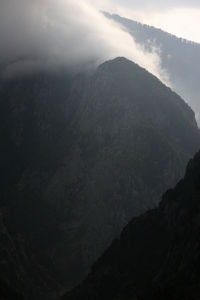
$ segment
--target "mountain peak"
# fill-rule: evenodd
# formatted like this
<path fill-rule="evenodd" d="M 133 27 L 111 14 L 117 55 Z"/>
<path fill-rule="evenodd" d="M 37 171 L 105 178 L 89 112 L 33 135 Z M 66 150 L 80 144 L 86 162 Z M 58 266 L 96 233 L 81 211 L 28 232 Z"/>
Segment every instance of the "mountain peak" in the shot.
<path fill-rule="evenodd" d="M 121 71 L 125 69 L 126 71 L 128 67 L 129 68 L 134 69 L 136 66 L 139 71 L 139 69 L 142 70 L 142 68 L 138 65 L 132 61 L 124 57 L 116 57 L 115 59 L 109 60 L 105 62 L 99 66 L 100 69 L 104 69 L 115 68 L 117 70 Z M 122 70 L 121 69 L 122 67 Z"/>
<path fill-rule="evenodd" d="M 73 76 L 42 74 L 3 82 L 0 91 L 0 118 L 3 125 L 0 130 L 0 136 L 2 143 L 0 159 L 1 171 L 3 175 L 0 195 L 12 217 L 12 223 L 8 225 L 30 243 L 31 249 L 37 249 L 37 258 L 42 266 L 48 260 L 56 273 L 56 280 L 61 278 L 68 289 L 81 280 L 87 273 L 92 264 L 133 216 L 136 216 L 158 203 L 161 194 L 176 183 L 181 178 L 187 161 L 200 147 L 200 136 L 191 111 L 181 98 L 164 85 L 155 77 L 124 57 L 119 57 L 101 65 L 97 70 L 87 75 Z M 4 279 L 5 273 L 1 269 L 0 275 Z M 21 204 L 16 206 L 17 201 Z"/>
<path fill-rule="evenodd" d="M 200 71 L 199 65 L 197 63 L 200 59 L 200 44 L 183 39 L 161 30 L 129 19 L 123 18 L 117 15 L 112 15 L 107 13 L 103 13 L 106 17 L 122 25 L 124 30 L 134 38 L 135 42 L 143 47 L 149 53 L 155 52 L 155 48 L 163 50 L 159 52 L 160 59 L 160 63 L 163 69 L 167 72 L 169 79 L 173 86 L 173 90 L 184 98 L 196 113 L 197 120 L 200 125 L 200 106 L 199 101 L 200 87 L 199 83 Z"/>

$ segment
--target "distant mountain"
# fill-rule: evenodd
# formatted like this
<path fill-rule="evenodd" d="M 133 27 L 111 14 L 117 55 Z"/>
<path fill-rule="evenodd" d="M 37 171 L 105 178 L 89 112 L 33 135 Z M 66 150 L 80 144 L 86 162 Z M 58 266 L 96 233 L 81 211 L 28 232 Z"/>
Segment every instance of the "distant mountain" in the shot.
<path fill-rule="evenodd" d="M 112 15 L 105 12 L 105 15 L 123 26 L 123 28 L 133 36 L 136 42 L 143 45 L 147 51 L 152 51 L 155 47 L 159 49 L 162 67 L 167 71 L 173 88 L 177 93 L 183 97 L 196 113 L 198 123 L 200 124 L 200 87 L 199 83 L 200 73 L 200 44 L 182 39 L 154 27 L 142 24 L 138 22 L 121 17 L 117 15 Z"/>
<path fill-rule="evenodd" d="M 72 287 L 86 275 L 90 267 L 132 217 L 138 215 L 159 202 L 160 195 L 179 180 L 183 174 L 186 163 L 200 147 L 200 133 L 195 120 L 193 111 L 189 107 L 180 97 L 165 86 L 155 77 L 137 65 L 123 58 L 118 58 L 104 63 L 91 73 L 74 75 L 66 71 L 47 73 L 43 72 L 4 80 L 0 82 L 0 136 L 1 144 L 0 153 L 1 183 L 0 194 L 1 204 L 9 213 L 4 215 L 5 222 L 13 234 L 13 239 L 20 236 L 24 244 L 34 250 L 34 258 L 41 266 L 45 266 L 56 279 L 68 288 Z M 15 285 L 15 271 L 17 267 L 12 267 L 7 275 L 11 285 Z M 0 261 L 5 261 L 6 249 L 0 255 Z M 0 267 L 0 278 L 5 277 L 5 270 Z M 46 284 L 41 285 L 45 290 L 49 288 L 49 279 Z M 29 275 L 23 277 L 23 284 L 29 279 Z M 29 289 L 29 295 L 25 295 L 29 300 L 33 297 Z M 32 260 L 29 266 L 34 276 Z M 23 286 L 16 291 L 23 294 Z M 41 277 L 47 278 L 48 272 Z"/>
<path fill-rule="evenodd" d="M 123 231 L 119 239 L 115 240 L 110 247 L 94 266 L 91 273 L 84 282 L 67 296 L 63 299 L 72 300 L 117 300 L 152 300 L 198 300 L 200 295 L 200 203 L 200 152 L 189 162 L 184 179 L 179 182 L 175 188 L 168 191 L 164 195 L 159 207 L 139 217 L 132 220 Z"/>

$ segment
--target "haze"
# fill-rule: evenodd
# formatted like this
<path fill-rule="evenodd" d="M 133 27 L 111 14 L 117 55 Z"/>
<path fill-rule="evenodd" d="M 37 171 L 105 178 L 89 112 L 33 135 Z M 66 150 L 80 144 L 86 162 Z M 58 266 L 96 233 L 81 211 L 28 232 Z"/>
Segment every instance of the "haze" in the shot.
<path fill-rule="evenodd" d="M 160 78 L 163 82 L 168 83 L 167 73 L 160 67 L 159 49 L 154 49 L 154 53 L 146 53 L 141 46 L 137 45 L 129 34 L 125 32 L 117 25 L 108 20 L 100 13 L 96 7 L 87 1 L 65 0 L 46 0 L 42 1 L 38 0 L 2 0 L 0 6 L 0 37 L 1 41 L 0 56 L 0 62 L 4 69 L 4 75 L 9 76 L 21 72 L 28 72 L 40 68 L 54 68 L 59 65 L 74 66 L 97 65 L 106 60 L 119 56 L 124 56 L 132 60 Z"/>

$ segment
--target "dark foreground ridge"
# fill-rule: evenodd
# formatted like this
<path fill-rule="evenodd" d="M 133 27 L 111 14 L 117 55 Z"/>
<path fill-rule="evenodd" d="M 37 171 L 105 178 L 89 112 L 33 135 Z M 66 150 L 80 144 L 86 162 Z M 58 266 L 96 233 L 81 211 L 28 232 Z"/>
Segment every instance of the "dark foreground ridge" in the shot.
<path fill-rule="evenodd" d="M 142 216 L 134 219 L 129 223 L 123 231 L 119 239 L 116 239 L 111 246 L 92 268 L 92 272 L 84 282 L 67 296 L 63 299 L 72 300 L 98 300 L 102 299 L 107 300 L 134 300 L 132 299 L 153 300 L 197 300 L 200 296 L 200 185 L 200 152 L 195 155 L 194 159 L 189 162 L 184 179 L 179 182 L 174 189 L 167 191 L 164 195 L 159 207 L 146 213 Z"/>
<path fill-rule="evenodd" d="M 0 80 L 0 139 L 1 143 L 0 152 L 1 183 L 0 194 L 0 210 L 2 214 L 2 227 L 0 227 L 0 242 L 4 247 L 0 254 L 0 278 L 6 279 L 7 284 L 27 299 L 55 299 L 60 283 L 69 290 L 85 277 L 91 266 L 132 218 L 155 206 L 164 192 L 178 182 L 183 175 L 186 163 L 200 147 L 200 136 L 193 112 L 183 100 L 148 72 L 124 58 L 118 58 L 103 64 L 91 74 L 73 75 L 66 71 L 51 73 L 35 73 L 30 75 Z"/>

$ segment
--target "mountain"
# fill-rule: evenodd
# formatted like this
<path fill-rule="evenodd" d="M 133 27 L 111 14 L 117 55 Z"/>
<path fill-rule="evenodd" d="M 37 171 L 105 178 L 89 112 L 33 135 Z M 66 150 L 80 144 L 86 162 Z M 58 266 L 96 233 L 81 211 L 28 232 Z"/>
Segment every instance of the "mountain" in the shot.
<path fill-rule="evenodd" d="M 200 57 L 200 44 L 180 38 L 156 28 L 129 19 L 123 18 L 117 15 L 113 15 L 105 13 L 106 17 L 111 19 L 123 26 L 124 30 L 128 31 L 134 38 L 136 42 L 144 46 L 147 51 L 151 52 L 157 49 L 161 60 L 161 65 L 168 73 L 171 85 L 176 92 L 183 97 L 196 113 L 196 117 L 199 124 L 200 124 L 200 85 L 199 87 L 200 69 L 199 65 Z"/>
<path fill-rule="evenodd" d="M 11 221 L 9 217 L 9 213 L 5 208 L 0 213 L 0 241 L 1 245 L 0 256 L 0 299 L 5 300 L 21 300 L 23 299 L 54 300 L 59 298 L 59 294 L 61 287 L 57 282 L 47 267 L 39 262 L 33 250 L 25 238 L 20 233 L 13 230 Z"/>
<path fill-rule="evenodd" d="M 0 282 L 0 299 L 3 300 L 23 300 L 24 298 L 13 290 L 14 289 L 8 286 L 3 282 Z"/>
<path fill-rule="evenodd" d="M 93 267 L 92 271 L 86 280 L 77 288 L 63 299 L 72 300 L 90 300 L 107 299 L 112 300 L 116 299 L 131 300 L 135 299 L 140 300 L 177 300 L 181 299 L 186 300 L 199 300 L 200 292 L 200 240 L 199 236 L 200 228 L 200 152 L 195 155 L 194 159 L 189 162 L 184 178 L 177 184 L 175 188 L 167 191 L 164 195 L 161 202 L 158 207 L 137 218 L 133 219 L 125 228 L 122 232 L 121 236 L 113 242 L 111 246 L 97 262 Z"/>
<path fill-rule="evenodd" d="M 180 97 L 165 86 L 155 77 L 137 65 L 124 58 L 118 58 L 100 65 L 96 70 L 81 74 L 72 74 L 66 70 L 50 72 L 40 72 L 0 80 L 0 138 L 1 142 L 0 155 L 1 177 L 0 206 L 9 213 L 4 215 L 4 220 L 12 234 L 14 241 L 18 235 L 28 249 L 33 249 L 34 258 L 41 267 L 47 271 L 41 278 L 47 278 L 47 283 L 41 286 L 49 288 L 48 275 L 69 289 L 81 280 L 88 272 L 91 265 L 119 234 L 121 230 L 132 218 L 155 206 L 159 201 L 163 192 L 177 183 L 183 174 L 187 162 L 200 147 L 200 133 L 192 110 Z M 11 283 L 16 267 L 12 267 L 9 274 Z M 4 270 L 0 268 L 0 278 L 5 277 Z M 3 251 L 0 257 L 3 261 L 7 251 Z M 17 291 L 23 294 L 21 284 Z M 25 282 L 30 276 L 23 276 Z M 31 295 L 26 295 L 26 299 L 31 299 Z M 31 261 L 29 270 L 34 267 Z"/>

